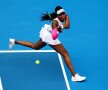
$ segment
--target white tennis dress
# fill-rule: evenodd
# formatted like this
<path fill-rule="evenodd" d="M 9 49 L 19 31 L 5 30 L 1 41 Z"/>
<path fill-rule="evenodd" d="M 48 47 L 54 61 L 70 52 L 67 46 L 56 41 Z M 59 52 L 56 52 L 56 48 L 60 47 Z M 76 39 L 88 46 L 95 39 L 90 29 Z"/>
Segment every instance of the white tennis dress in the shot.
<path fill-rule="evenodd" d="M 47 24 L 45 24 L 42 28 L 40 32 L 40 35 L 39 35 L 43 42 L 44 42 L 51 45 L 56 45 L 61 43 L 57 37 L 54 41 L 52 38 L 52 34 L 51 33 L 52 29 L 51 25 Z M 56 20 L 57 20 L 60 27 L 62 25 L 63 27 L 64 23 L 65 22 L 59 22 L 61 21 L 57 18 L 53 19 Z M 58 33 L 59 33 L 59 32 L 58 31 Z"/>

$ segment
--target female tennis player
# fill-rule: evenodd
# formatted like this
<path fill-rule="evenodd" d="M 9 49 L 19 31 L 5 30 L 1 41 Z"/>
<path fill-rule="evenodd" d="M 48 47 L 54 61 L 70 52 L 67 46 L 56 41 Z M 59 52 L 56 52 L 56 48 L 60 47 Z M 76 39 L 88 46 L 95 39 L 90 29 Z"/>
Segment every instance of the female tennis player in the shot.
<path fill-rule="evenodd" d="M 64 9 L 60 6 L 58 6 L 55 8 L 55 12 L 54 12 L 50 14 L 46 13 L 47 14 L 43 14 L 43 16 L 41 18 L 42 21 L 47 20 L 51 20 L 52 22 L 52 23 L 48 25 L 49 24 L 45 24 L 42 28 L 39 35 L 40 37 L 39 41 L 35 43 L 35 44 L 31 42 L 21 41 L 10 38 L 9 41 L 9 48 L 12 49 L 12 47 L 16 44 L 22 45 L 28 47 L 32 48 L 33 49 L 39 50 L 40 49 L 48 44 L 50 46 L 56 51 L 61 54 L 64 59 L 64 60 L 72 75 L 72 76 L 71 80 L 73 81 L 80 82 L 78 81 L 83 81 L 87 78 L 83 76 L 78 75 L 80 74 L 75 73 L 74 69 L 72 65 L 72 63 L 70 59 L 69 55 L 67 51 L 59 40 L 58 38 L 59 32 L 60 34 L 63 30 L 64 29 L 69 29 L 70 27 L 70 21 L 69 17 L 66 13 Z"/>

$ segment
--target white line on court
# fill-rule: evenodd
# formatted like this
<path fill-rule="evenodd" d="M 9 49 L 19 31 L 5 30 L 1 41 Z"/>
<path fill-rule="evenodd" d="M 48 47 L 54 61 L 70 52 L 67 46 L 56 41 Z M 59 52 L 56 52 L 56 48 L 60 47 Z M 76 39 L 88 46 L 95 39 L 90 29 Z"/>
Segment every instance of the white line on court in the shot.
<path fill-rule="evenodd" d="M 1 78 L 0 76 L 0 90 L 3 90 Z"/>
<path fill-rule="evenodd" d="M 28 52 L 57 52 L 54 50 L 0 50 L 0 53 L 22 53 L 25 52 L 23 53 Z"/>
<path fill-rule="evenodd" d="M 68 80 L 64 66 L 61 55 L 58 53 L 58 55 L 61 66 L 64 77 L 66 83 L 67 89 L 68 90 L 70 90 L 70 88 Z"/>

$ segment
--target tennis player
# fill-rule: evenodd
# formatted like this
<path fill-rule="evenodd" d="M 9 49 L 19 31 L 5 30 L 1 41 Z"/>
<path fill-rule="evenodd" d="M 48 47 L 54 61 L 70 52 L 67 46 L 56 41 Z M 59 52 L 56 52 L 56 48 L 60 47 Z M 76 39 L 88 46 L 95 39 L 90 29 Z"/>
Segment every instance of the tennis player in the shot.
<path fill-rule="evenodd" d="M 32 48 L 33 49 L 34 49 L 38 50 L 42 48 L 48 44 L 50 46 L 56 51 L 60 54 L 61 54 L 64 59 L 64 60 L 72 75 L 72 76 L 71 80 L 73 81 L 80 82 L 78 81 L 83 81 L 87 78 L 83 76 L 78 75 L 80 74 L 75 73 L 74 69 L 72 65 L 72 63 L 70 59 L 69 55 L 67 51 L 64 47 L 63 45 L 59 40 L 57 36 L 63 31 L 63 29 L 69 29 L 70 27 L 70 21 L 69 17 L 65 11 L 61 6 L 57 6 L 55 9 L 55 12 L 49 14 L 47 13 L 42 15 L 41 20 L 43 21 L 47 20 L 51 20 L 51 24 L 45 24 L 42 28 L 39 35 L 40 37 L 40 39 L 35 43 L 23 41 L 17 40 L 10 38 L 9 41 L 9 47 L 11 50 L 13 46 L 17 44 L 17 45 L 21 45 Z M 57 31 L 56 33 L 51 32 L 54 30 L 58 30 Z M 53 36 L 56 36 L 55 40 L 54 38 L 53 40 Z M 58 35 L 54 35 L 57 34 L 58 34 Z"/>

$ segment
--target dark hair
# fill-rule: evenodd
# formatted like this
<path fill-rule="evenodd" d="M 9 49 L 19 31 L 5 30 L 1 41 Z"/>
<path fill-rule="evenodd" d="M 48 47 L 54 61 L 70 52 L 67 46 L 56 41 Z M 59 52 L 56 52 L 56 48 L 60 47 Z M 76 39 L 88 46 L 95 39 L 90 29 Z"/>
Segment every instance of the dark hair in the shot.
<path fill-rule="evenodd" d="M 61 6 L 57 6 L 55 9 L 55 12 L 50 13 L 50 15 L 47 11 L 45 14 L 42 14 L 41 19 L 41 21 L 48 20 L 52 20 L 57 17 L 57 11 L 63 8 Z"/>
<path fill-rule="evenodd" d="M 57 6 L 55 9 L 56 14 L 58 10 L 63 9 L 61 6 Z"/>
<path fill-rule="evenodd" d="M 57 17 L 57 14 L 54 12 L 50 14 L 47 12 L 46 13 L 42 15 L 41 20 L 41 21 L 48 20 L 52 20 Z"/>

